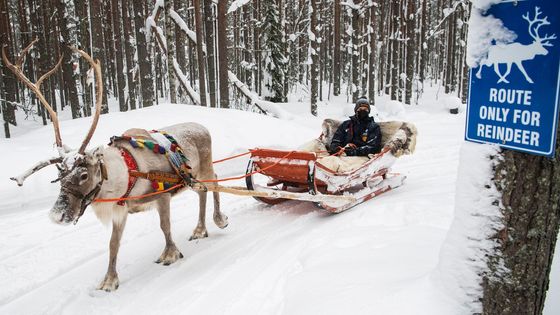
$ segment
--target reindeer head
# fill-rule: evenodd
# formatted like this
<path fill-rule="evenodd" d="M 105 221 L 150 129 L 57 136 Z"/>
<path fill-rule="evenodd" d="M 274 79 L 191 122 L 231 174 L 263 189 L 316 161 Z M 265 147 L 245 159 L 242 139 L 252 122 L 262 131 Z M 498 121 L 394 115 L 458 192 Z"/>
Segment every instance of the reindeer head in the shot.
<path fill-rule="evenodd" d="M 548 51 L 546 47 L 550 47 L 554 46 L 549 41 L 557 38 L 555 34 L 551 35 L 546 34 L 544 38 L 539 35 L 539 30 L 542 26 L 552 24 L 548 21 L 548 17 L 540 18 L 541 12 L 539 7 L 535 7 L 535 17 L 531 20 L 529 17 L 529 12 L 525 15 L 521 16 L 529 23 L 528 30 L 530 35 L 534 40 L 534 53 L 537 55 L 547 55 Z"/>
<path fill-rule="evenodd" d="M 25 56 L 38 39 L 34 39 L 20 54 L 14 66 L 8 59 L 3 46 L 2 53 L 2 59 L 6 65 L 15 75 L 23 83 L 36 95 L 49 114 L 53 124 L 56 144 L 59 156 L 38 163 L 31 169 L 19 176 L 11 179 L 16 181 L 21 186 L 27 177 L 47 166 L 56 163 L 59 170 L 59 177 L 56 181 L 61 181 L 61 188 L 59 196 L 50 213 L 51 219 L 58 223 L 69 223 L 77 220 L 99 191 L 106 175 L 103 164 L 102 150 L 98 149 L 86 154 L 85 150 L 95 130 L 100 115 L 103 89 L 100 62 L 96 61 L 83 51 L 72 47 L 73 52 L 78 53 L 88 61 L 94 70 L 96 77 L 96 109 L 90 129 L 78 151 L 74 152 L 62 144 L 57 114 L 47 102 L 40 89 L 42 82 L 58 69 L 62 61 L 62 56 L 55 67 L 40 77 L 36 83 L 31 82 L 22 71 Z"/>
<path fill-rule="evenodd" d="M 58 198 L 49 214 L 52 221 L 61 224 L 68 224 L 76 221 L 84 212 L 86 208 L 93 200 L 101 188 L 103 181 L 107 179 L 107 173 L 103 161 L 103 157 L 102 148 L 100 147 L 90 152 L 86 152 L 84 155 L 70 156 L 66 157 L 59 167 L 59 179 L 56 180 L 61 182 L 61 189 Z"/>

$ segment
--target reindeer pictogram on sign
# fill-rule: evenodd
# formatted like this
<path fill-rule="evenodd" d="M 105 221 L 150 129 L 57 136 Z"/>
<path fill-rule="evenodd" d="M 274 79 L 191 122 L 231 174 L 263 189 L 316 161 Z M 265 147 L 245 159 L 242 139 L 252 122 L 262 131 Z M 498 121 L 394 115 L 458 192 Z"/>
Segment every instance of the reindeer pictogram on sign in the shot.
<path fill-rule="evenodd" d="M 556 34 L 550 35 L 546 34 L 543 38 L 539 33 L 540 27 L 552 24 L 548 21 L 548 17 L 541 18 L 539 17 L 542 13 L 539 7 L 536 7 L 534 19 L 530 19 L 529 11 L 521 17 L 528 22 L 528 29 L 529 35 L 534 39 L 533 43 L 526 45 L 516 42 L 508 44 L 501 44 L 493 45 L 489 48 L 487 57 L 481 61 L 476 77 L 480 79 L 483 66 L 494 67 L 495 72 L 499 78 L 498 83 L 510 83 L 507 79 L 511 71 L 512 65 L 514 63 L 524 76 L 527 82 L 534 83 L 523 66 L 523 61 L 529 61 L 535 59 L 536 56 L 541 55 L 545 56 L 549 53 L 546 47 L 554 47 L 550 40 L 557 39 Z M 500 64 L 507 64 L 506 72 L 502 75 L 500 68 Z"/>

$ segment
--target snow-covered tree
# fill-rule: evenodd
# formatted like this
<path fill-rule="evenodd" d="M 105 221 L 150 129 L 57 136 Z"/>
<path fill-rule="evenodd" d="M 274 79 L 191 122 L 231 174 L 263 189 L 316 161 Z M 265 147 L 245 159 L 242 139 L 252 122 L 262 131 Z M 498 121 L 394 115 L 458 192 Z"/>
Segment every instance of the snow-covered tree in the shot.
<path fill-rule="evenodd" d="M 281 24 L 279 18 L 279 10 L 275 1 L 265 1 L 265 18 L 262 25 L 263 46 L 264 74 L 264 87 L 262 93 L 266 100 L 274 102 L 283 102 L 287 101 L 286 92 L 284 88 L 287 61 L 283 51 Z"/>

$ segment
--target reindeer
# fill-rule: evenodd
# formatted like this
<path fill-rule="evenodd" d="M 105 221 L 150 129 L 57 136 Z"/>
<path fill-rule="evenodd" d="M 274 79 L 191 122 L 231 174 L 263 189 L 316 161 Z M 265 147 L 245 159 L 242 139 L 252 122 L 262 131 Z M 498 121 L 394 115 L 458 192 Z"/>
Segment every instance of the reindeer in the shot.
<path fill-rule="evenodd" d="M 555 34 L 541 38 L 539 34 L 539 29 L 545 25 L 550 25 L 548 17 L 540 18 L 541 12 L 539 7 L 535 7 L 535 16 L 532 21 L 529 17 L 529 12 L 521 17 L 528 22 L 528 31 L 530 36 L 534 39 L 533 43 L 526 45 L 518 43 L 492 45 L 489 49 L 487 57 L 481 62 L 476 76 L 480 79 L 483 66 L 494 66 L 494 71 L 499 77 L 498 83 L 509 83 L 507 77 L 511 71 L 512 64 L 515 64 L 524 76 L 527 81 L 532 84 L 534 83 L 527 73 L 522 63 L 524 61 L 532 60 L 538 55 L 547 55 L 548 51 L 545 47 L 554 47 L 549 41 L 557 38 Z M 506 64 L 507 68 L 505 74 L 501 74 L 499 67 L 500 64 Z"/>
<path fill-rule="evenodd" d="M 50 115 L 54 128 L 56 146 L 59 156 L 38 163 L 30 169 L 16 178 L 11 178 L 21 186 L 27 177 L 49 165 L 56 164 L 59 170 L 60 193 L 49 215 L 53 222 L 64 225 L 76 223 L 90 203 L 96 215 L 103 222 L 107 224 L 112 221 L 112 232 L 109 249 L 109 263 L 106 275 L 97 288 L 106 291 L 115 291 L 119 286 L 116 264 L 120 242 L 128 214 L 144 211 L 156 207 L 160 218 L 160 226 L 165 238 L 165 248 L 155 263 L 169 265 L 184 257 L 172 240 L 170 226 L 170 198 L 187 189 L 185 186 L 168 192 L 141 199 L 126 200 L 122 205 L 115 203 L 95 203 L 100 199 L 119 198 L 128 191 L 129 171 L 122 155 L 123 150 L 128 151 L 137 164 L 139 171 L 157 171 L 173 173 L 173 167 L 164 155 L 154 153 L 149 150 L 135 149 L 126 141 L 116 141 L 107 147 L 102 146 L 86 151 L 87 146 L 96 128 L 100 113 L 103 87 L 99 60 L 95 61 L 85 52 L 75 48 L 71 48 L 86 59 L 94 70 L 96 78 L 96 109 L 92 124 L 78 151 L 73 151 L 62 143 L 57 115 L 45 99 L 40 90 L 41 83 L 59 68 L 62 59 L 35 83 L 31 82 L 22 72 L 22 66 L 25 56 L 37 40 L 36 39 L 20 53 L 15 65 L 10 62 L 6 56 L 5 49 L 1 50 L 3 61 L 16 77 L 35 93 Z M 206 128 L 196 123 L 183 123 L 161 129 L 173 136 L 183 150 L 189 162 L 192 181 L 216 179 L 213 168 L 210 135 Z M 205 218 L 207 191 L 199 186 L 197 190 L 199 198 L 199 218 L 190 240 L 203 238 L 208 236 L 205 224 Z M 214 223 L 221 228 L 228 226 L 227 216 L 220 212 L 219 193 L 213 191 L 214 203 Z M 129 192 L 131 196 L 146 194 L 153 191 L 149 181 L 139 178 Z M 150 138 L 150 134 L 144 129 L 132 129 L 126 131 L 123 135 Z M 209 183 L 208 186 L 217 184 Z"/>

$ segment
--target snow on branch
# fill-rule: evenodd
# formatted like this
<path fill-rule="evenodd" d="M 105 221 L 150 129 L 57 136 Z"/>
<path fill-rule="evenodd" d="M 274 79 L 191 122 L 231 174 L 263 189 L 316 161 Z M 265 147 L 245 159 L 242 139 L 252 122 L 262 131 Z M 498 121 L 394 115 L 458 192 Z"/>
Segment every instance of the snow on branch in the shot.
<path fill-rule="evenodd" d="M 160 13 L 164 8 L 164 0 L 157 0 L 154 6 L 154 8 L 151 15 L 146 18 L 145 26 L 144 31 L 146 37 L 146 41 L 148 45 L 149 44 L 151 40 L 151 30 L 155 27 L 157 27 L 156 22 L 159 18 Z"/>
<path fill-rule="evenodd" d="M 240 8 L 246 4 L 249 3 L 250 0 L 234 0 L 232 4 L 230 6 L 228 10 L 227 14 L 229 14 L 236 11 L 236 10 Z"/>
<path fill-rule="evenodd" d="M 235 74 L 228 70 L 228 76 L 231 83 L 249 100 L 251 105 L 253 105 L 266 114 L 275 117 L 283 119 L 294 119 L 293 115 L 287 112 L 282 109 L 276 104 L 272 102 L 261 100 L 257 94 L 253 92 L 241 81 L 237 78 Z"/>
<path fill-rule="evenodd" d="M 173 59 L 173 63 L 174 71 L 181 84 L 185 90 L 186 90 L 189 95 L 189 97 L 196 103 L 194 104 L 201 105 L 200 96 L 190 85 L 187 78 L 181 70 L 179 65 L 175 59 Z"/>
<path fill-rule="evenodd" d="M 196 34 L 195 32 L 191 30 L 182 18 L 174 10 L 170 10 L 169 15 L 170 13 L 170 16 L 183 32 L 185 32 L 191 41 L 195 44 L 197 43 Z M 202 48 L 205 53 L 206 51 L 206 47 L 204 43 Z"/>

